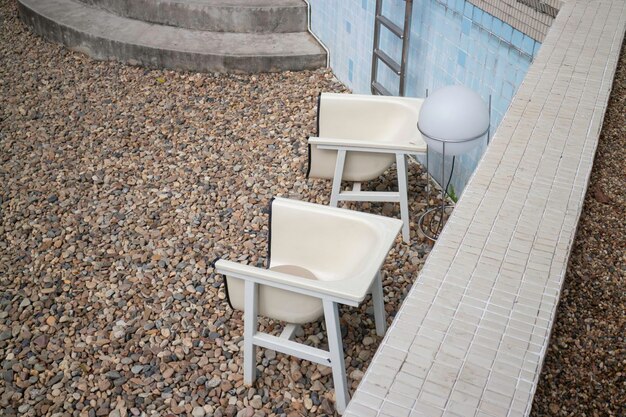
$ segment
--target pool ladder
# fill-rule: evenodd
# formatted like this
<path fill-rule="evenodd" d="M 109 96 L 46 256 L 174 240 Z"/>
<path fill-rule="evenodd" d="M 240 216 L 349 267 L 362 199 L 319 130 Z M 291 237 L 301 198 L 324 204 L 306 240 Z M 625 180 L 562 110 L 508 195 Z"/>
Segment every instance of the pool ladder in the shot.
<path fill-rule="evenodd" d="M 413 0 L 405 0 L 404 19 L 403 27 L 401 27 L 383 15 L 383 0 L 376 0 L 376 7 L 373 52 L 372 60 L 371 83 L 371 90 L 373 95 L 394 95 L 377 80 L 378 72 L 378 62 L 381 61 L 391 69 L 399 78 L 399 83 L 398 96 L 405 96 L 405 89 L 406 67 L 408 56 L 410 33 Z M 402 40 L 402 51 L 401 62 L 399 63 L 381 49 L 380 44 L 381 26 L 385 27 L 392 33 Z"/>

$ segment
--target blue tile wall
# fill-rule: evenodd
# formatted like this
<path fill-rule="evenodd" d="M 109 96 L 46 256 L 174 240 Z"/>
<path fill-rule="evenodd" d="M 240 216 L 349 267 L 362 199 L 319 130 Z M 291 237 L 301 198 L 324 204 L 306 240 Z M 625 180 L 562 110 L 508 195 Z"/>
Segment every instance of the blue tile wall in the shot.
<path fill-rule="evenodd" d="M 491 96 L 492 108 L 492 133 L 499 124 L 541 44 L 465 0 L 414 0 L 407 74 L 407 96 L 425 97 L 426 93 L 447 85 L 461 84 L 473 89 L 487 102 Z M 369 94 L 374 25 L 375 0 L 311 0 L 312 30 L 330 50 L 330 64 L 337 77 L 356 93 Z M 476 166 L 485 148 L 483 146 L 457 159 L 452 183 L 458 196 L 461 192 Z M 384 51 L 399 62 L 401 54 L 401 41 L 384 28 L 381 32 L 381 44 Z M 404 15 L 404 0 L 384 0 L 383 14 L 402 26 Z M 392 92 L 398 94 L 398 76 L 379 61 L 379 81 Z M 430 159 L 432 173 L 440 173 L 441 159 L 434 153 Z"/>

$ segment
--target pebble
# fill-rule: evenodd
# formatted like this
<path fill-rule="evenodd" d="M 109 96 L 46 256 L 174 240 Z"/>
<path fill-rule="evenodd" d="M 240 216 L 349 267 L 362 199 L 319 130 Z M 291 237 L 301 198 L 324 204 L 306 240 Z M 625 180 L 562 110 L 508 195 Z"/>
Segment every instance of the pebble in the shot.
<path fill-rule="evenodd" d="M 270 361 L 275 359 L 276 357 L 276 352 L 273 350 L 269 349 L 265 349 L 264 352 L 264 357 Z"/>
<path fill-rule="evenodd" d="M 47 346 L 49 338 L 45 335 L 40 335 L 33 339 L 33 342 L 40 348 L 44 348 Z"/>
<path fill-rule="evenodd" d="M 355 381 L 359 381 L 363 378 L 364 374 L 364 372 L 358 369 L 356 369 L 352 371 L 350 375 L 350 378 Z"/>
<path fill-rule="evenodd" d="M 250 400 L 250 404 L 253 408 L 258 409 L 262 408 L 263 403 L 262 400 L 261 396 L 257 395 L 256 395 Z"/>
<path fill-rule="evenodd" d="M 110 371 L 105 374 L 107 378 L 112 379 L 117 379 L 121 378 L 121 374 L 117 371 Z"/>
<path fill-rule="evenodd" d="M 205 415 L 205 411 L 203 407 L 197 406 L 198 407 L 194 407 L 192 411 L 192 416 L 195 417 L 204 417 Z"/>
<path fill-rule="evenodd" d="M 305 397 L 304 400 L 304 405 L 307 410 L 311 410 L 311 409 L 313 406 L 313 402 L 311 398 L 309 397 Z"/>
<path fill-rule="evenodd" d="M 210 388 L 214 388 L 220 385 L 221 383 L 221 379 L 218 377 L 213 377 L 207 384 L 207 386 Z"/>

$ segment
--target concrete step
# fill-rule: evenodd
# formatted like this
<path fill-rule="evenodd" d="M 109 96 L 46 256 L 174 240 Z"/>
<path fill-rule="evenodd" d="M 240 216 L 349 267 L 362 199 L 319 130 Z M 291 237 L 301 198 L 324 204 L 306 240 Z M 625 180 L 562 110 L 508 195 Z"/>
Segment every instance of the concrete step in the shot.
<path fill-rule="evenodd" d="M 72 49 L 80 51 L 96 59 L 115 59 L 132 64 L 158 68 L 165 68 L 206 72 L 264 72 L 312 69 L 323 67 L 326 59 L 325 52 L 313 37 L 306 32 L 284 33 L 232 33 L 201 31 L 154 24 L 119 16 L 101 9 L 70 0 L 18 0 L 19 11 L 23 21 L 36 33 L 50 40 L 61 43 Z"/>
<path fill-rule="evenodd" d="M 302 32 L 307 30 L 307 10 L 305 2 L 301 0 L 78 0 L 78 1 L 104 9 L 121 16 L 149 22 L 191 29 L 221 32 L 260 33 L 267 32 L 279 33 L 288 32 Z"/>

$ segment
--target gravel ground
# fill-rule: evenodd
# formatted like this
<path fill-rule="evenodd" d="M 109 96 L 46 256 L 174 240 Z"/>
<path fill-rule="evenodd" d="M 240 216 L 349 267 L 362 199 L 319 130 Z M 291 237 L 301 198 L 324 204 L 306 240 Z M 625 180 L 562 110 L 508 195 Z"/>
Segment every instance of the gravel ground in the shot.
<path fill-rule="evenodd" d="M 589 186 L 572 253 L 546 359 L 532 410 L 531 416 L 626 416 L 626 218 L 626 46 L 623 47 L 599 143 Z"/>
<path fill-rule="evenodd" d="M 307 135 L 314 132 L 316 95 L 321 91 L 344 91 L 329 71 L 233 76 L 152 71 L 111 62 L 96 62 L 32 36 L 18 21 L 13 0 L 0 0 L 0 358 L 0 408 L 3 415 L 45 416 L 208 415 L 223 416 L 334 415 L 330 369 L 271 352 L 258 352 L 261 375 L 253 388 L 243 386 L 241 368 L 242 321 L 240 313 L 230 311 L 209 261 L 227 253 L 247 263 L 262 265 L 266 257 L 267 203 L 274 194 L 328 204 L 330 183 L 304 179 Z M 625 289 L 624 141 L 626 137 L 626 69 L 623 53 L 616 81 L 551 343 L 533 408 L 533 416 L 624 416 L 626 392 L 624 375 Z M 379 342 L 368 303 L 358 309 L 341 310 L 349 380 L 354 391 Z M 415 237 L 410 248 L 398 240 L 385 267 L 385 292 L 390 320 L 430 250 L 429 244 Z M 410 178 L 414 218 L 423 206 L 423 174 L 415 165 Z M 306 327 L 300 341 L 325 346 L 320 322 Z M 360 209 L 398 216 L 395 205 L 360 204 Z M 395 177 L 390 173 L 371 186 L 387 187 Z M 279 331 L 276 322 L 261 321 L 264 331 Z"/>
<path fill-rule="evenodd" d="M 265 263 L 267 236 L 267 204 L 272 196 L 279 195 L 328 204 L 330 182 L 306 180 L 306 137 L 314 132 L 317 93 L 344 89 L 328 70 L 251 76 L 194 74 L 147 70 L 111 62 L 96 62 L 31 35 L 18 20 L 14 1 L 0 0 L 0 358 L 0 408 L 3 415 L 45 416 L 208 415 L 221 416 L 334 415 L 331 369 L 266 351 L 259 350 L 260 377 L 252 388 L 243 386 L 241 349 L 243 329 L 241 314 L 227 308 L 219 277 L 214 275 L 209 262 L 223 254 L 257 266 Z M 349 383 L 353 392 L 378 345 L 371 309 L 367 302 L 361 308 L 341 310 Z M 398 240 L 384 268 L 386 306 L 391 320 L 430 249 L 430 244 L 414 236 L 411 247 Z M 413 221 L 423 207 L 424 174 L 413 164 L 410 178 Z M 306 327 L 300 339 L 313 346 L 326 344 L 320 322 Z M 363 210 L 397 216 L 399 209 L 395 204 L 360 204 Z M 383 189 L 393 183 L 395 176 L 392 172 L 369 186 Z M 276 322 L 261 321 L 264 331 L 280 331 Z"/>

